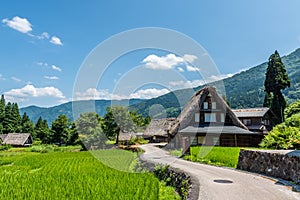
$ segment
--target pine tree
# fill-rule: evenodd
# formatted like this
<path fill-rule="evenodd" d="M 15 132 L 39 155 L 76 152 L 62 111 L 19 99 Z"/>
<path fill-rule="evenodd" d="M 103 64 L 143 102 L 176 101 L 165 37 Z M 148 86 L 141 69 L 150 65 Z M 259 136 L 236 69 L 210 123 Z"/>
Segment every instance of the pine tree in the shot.
<path fill-rule="evenodd" d="M 52 123 L 51 129 L 52 135 L 50 142 L 53 143 L 60 145 L 68 143 L 67 142 L 69 133 L 70 121 L 67 117 L 66 115 L 59 115 Z"/>
<path fill-rule="evenodd" d="M 266 106 L 270 108 L 273 112 L 277 118 L 274 122 L 276 124 L 280 123 L 284 121 L 284 110 L 286 106 L 286 102 L 281 92 L 282 89 L 283 91 L 286 87 L 290 87 L 290 80 L 286 71 L 284 64 L 283 64 L 279 54 L 276 50 L 275 53 L 270 56 L 267 69 L 265 83 L 264 81 L 265 90 L 266 94 L 264 102 L 264 106 Z"/>
<path fill-rule="evenodd" d="M 12 106 L 11 102 L 8 102 L 6 106 L 5 107 L 5 116 L 3 122 L 3 133 L 10 133 L 15 132 L 14 121 L 12 113 Z"/>
<path fill-rule="evenodd" d="M 6 107 L 4 95 L 1 95 L 0 104 L 0 134 L 2 134 L 4 130 L 3 124 L 5 116 L 5 105 Z"/>
<path fill-rule="evenodd" d="M 50 133 L 47 121 L 42 119 L 41 115 L 35 125 L 34 130 L 36 138 L 42 141 L 42 143 L 50 143 L 48 142 L 49 138 L 49 131 Z"/>
<path fill-rule="evenodd" d="M 24 133 L 30 133 L 34 139 L 35 138 L 36 138 L 34 130 L 34 125 L 33 123 L 28 116 L 26 112 L 25 112 L 22 117 L 21 124 L 21 132 Z"/>

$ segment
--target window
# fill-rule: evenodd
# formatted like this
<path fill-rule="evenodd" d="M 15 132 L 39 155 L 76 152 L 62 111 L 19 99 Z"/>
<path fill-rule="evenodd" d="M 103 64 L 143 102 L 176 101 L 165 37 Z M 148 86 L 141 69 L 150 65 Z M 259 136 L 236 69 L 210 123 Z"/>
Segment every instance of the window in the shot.
<path fill-rule="evenodd" d="M 216 109 L 216 102 L 212 102 L 212 109 Z"/>
<path fill-rule="evenodd" d="M 216 122 L 216 113 L 205 113 L 205 122 Z"/>
<path fill-rule="evenodd" d="M 208 109 L 208 102 L 204 102 L 203 105 L 203 109 Z"/>
<path fill-rule="evenodd" d="M 198 136 L 198 144 L 205 144 L 205 136 Z"/>
<path fill-rule="evenodd" d="M 200 122 L 200 113 L 195 113 L 195 122 Z"/>
<path fill-rule="evenodd" d="M 214 137 L 212 138 L 213 140 L 213 144 L 216 146 L 220 146 L 220 144 L 219 137 Z"/>
<path fill-rule="evenodd" d="M 223 124 L 225 121 L 225 114 L 224 113 L 220 113 L 220 120 Z"/>
<path fill-rule="evenodd" d="M 266 119 L 263 121 L 264 125 L 270 125 L 270 121 L 267 119 Z"/>
<path fill-rule="evenodd" d="M 247 126 L 247 125 L 251 125 L 251 119 L 244 119 L 242 120 L 243 124 Z"/>

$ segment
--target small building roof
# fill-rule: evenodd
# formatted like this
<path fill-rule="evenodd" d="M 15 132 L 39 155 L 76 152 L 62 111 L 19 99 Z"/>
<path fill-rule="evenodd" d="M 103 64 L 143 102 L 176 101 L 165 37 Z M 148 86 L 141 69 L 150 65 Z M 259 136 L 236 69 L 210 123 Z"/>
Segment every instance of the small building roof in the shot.
<path fill-rule="evenodd" d="M 8 133 L 4 140 L 3 139 L 3 144 L 7 144 L 15 146 L 24 146 L 25 144 L 28 139 L 31 139 L 32 142 L 32 138 L 31 134 L 27 133 Z"/>
<path fill-rule="evenodd" d="M 145 138 L 146 137 L 157 136 L 162 136 L 166 137 L 168 136 L 168 132 L 171 127 L 175 124 L 176 120 L 175 118 L 164 118 L 160 119 L 152 119 L 150 123 L 146 129 L 144 133 Z"/>
<path fill-rule="evenodd" d="M 238 118 L 255 117 L 264 117 L 265 115 L 270 109 L 266 107 L 263 107 L 259 108 L 254 108 L 238 109 L 232 109 L 232 110 L 234 113 Z"/>
<path fill-rule="evenodd" d="M 8 134 L 0 134 L 0 138 L 2 142 L 3 142 L 6 137 Z"/>
<path fill-rule="evenodd" d="M 132 132 L 124 132 L 120 131 L 119 135 L 118 140 L 122 142 L 123 141 L 128 141 L 133 138 L 136 138 L 136 133 Z"/>
<path fill-rule="evenodd" d="M 201 126 L 197 127 L 191 126 L 189 126 L 179 131 L 179 133 L 190 134 L 202 133 L 209 134 L 256 134 L 252 132 L 236 126 Z"/>

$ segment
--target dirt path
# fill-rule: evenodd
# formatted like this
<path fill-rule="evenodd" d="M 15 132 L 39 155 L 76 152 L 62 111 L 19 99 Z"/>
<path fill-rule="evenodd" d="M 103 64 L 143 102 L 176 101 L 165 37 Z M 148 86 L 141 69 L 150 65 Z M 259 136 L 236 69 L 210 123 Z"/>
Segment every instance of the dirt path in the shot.
<path fill-rule="evenodd" d="M 237 170 L 218 167 L 201 164 L 183 160 L 171 156 L 168 152 L 161 149 L 150 144 L 147 145 L 142 145 L 141 147 L 145 152 L 142 156 L 144 159 L 150 162 L 155 163 L 167 164 L 171 166 L 182 170 L 190 174 L 199 181 L 199 195 L 198 199 L 209 200 L 296 200 L 300 200 L 300 194 L 292 191 L 292 188 L 277 184 L 275 180 L 267 178 L 254 174 L 244 172 Z"/>

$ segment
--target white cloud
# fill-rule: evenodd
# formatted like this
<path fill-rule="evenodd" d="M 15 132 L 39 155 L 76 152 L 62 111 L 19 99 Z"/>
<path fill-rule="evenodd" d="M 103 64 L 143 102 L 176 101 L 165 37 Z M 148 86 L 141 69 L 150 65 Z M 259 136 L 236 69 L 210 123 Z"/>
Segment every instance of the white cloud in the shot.
<path fill-rule="evenodd" d="M 186 69 L 187 71 L 191 72 L 200 71 L 200 69 L 199 68 L 188 65 L 187 64 Z"/>
<path fill-rule="evenodd" d="M 53 80 L 57 80 L 60 79 L 56 76 L 44 76 L 45 79 Z"/>
<path fill-rule="evenodd" d="M 5 97 L 10 101 L 17 101 L 21 102 L 30 99 L 28 98 L 47 97 L 52 97 L 60 99 L 65 99 L 65 97 L 62 92 L 58 89 L 52 86 L 40 88 L 36 88 L 35 86 L 31 85 L 27 85 L 22 88 L 18 89 L 13 89 L 4 93 Z"/>
<path fill-rule="evenodd" d="M 16 16 L 11 19 L 6 18 L 2 20 L 2 23 L 13 29 L 25 34 L 26 34 L 31 37 L 41 40 L 45 39 L 49 40 L 50 43 L 57 45 L 63 45 L 61 39 L 56 36 L 52 36 L 52 38 L 48 32 L 43 32 L 39 35 L 30 33 L 33 31 L 32 26 L 28 19 L 19 17 L 20 16 Z"/>
<path fill-rule="evenodd" d="M 48 63 L 44 62 L 37 62 L 36 64 L 40 66 L 44 66 L 47 67 L 48 65 Z"/>
<path fill-rule="evenodd" d="M 7 18 L 2 20 L 2 24 L 3 23 L 10 27 L 11 28 L 23 33 L 27 33 L 31 31 L 32 31 L 32 26 L 30 22 L 25 18 L 21 18 L 21 17 L 16 16 L 11 19 L 12 20 L 7 19 Z"/>
<path fill-rule="evenodd" d="M 196 61 L 197 57 L 198 56 L 193 55 L 185 54 L 183 57 L 183 58 L 186 62 L 193 63 L 195 59 Z"/>
<path fill-rule="evenodd" d="M 169 84 L 172 88 L 173 89 L 191 88 L 197 87 L 206 83 L 205 82 L 204 80 L 195 80 L 191 81 L 189 80 L 187 81 L 177 81 L 169 82 Z"/>
<path fill-rule="evenodd" d="M 146 89 L 138 90 L 137 92 L 130 94 L 130 98 L 147 99 L 149 99 L 157 97 L 165 94 L 170 92 L 169 90 L 164 88 L 165 89 L 161 89 L 151 88 L 150 89 Z"/>
<path fill-rule="evenodd" d="M 63 45 L 63 42 L 62 44 L 61 39 L 56 36 L 52 36 L 50 41 L 52 44 L 59 45 Z"/>
<path fill-rule="evenodd" d="M 169 92 L 171 92 L 167 89 L 155 89 L 157 88 L 143 89 L 139 90 L 136 92 L 132 93 L 129 95 L 125 95 L 113 94 L 111 93 L 107 90 L 98 90 L 95 88 L 90 88 L 85 91 L 86 92 L 81 93 L 77 92 L 75 95 L 74 100 L 86 100 L 97 99 L 114 100 L 129 99 L 133 98 L 144 99 L 148 99 L 160 96 Z"/>
<path fill-rule="evenodd" d="M 54 65 L 53 65 L 50 67 L 54 70 L 58 71 L 62 71 L 62 69 Z"/>
<path fill-rule="evenodd" d="M 177 68 L 179 72 L 184 72 L 185 70 L 181 67 L 179 67 Z"/>
<path fill-rule="evenodd" d="M 45 32 L 44 31 L 41 35 L 35 36 L 39 39 L 49 39 L 50 37 L 49 33 Z"/>
<path fill-rule="evenodd" d="M 189 55 L 187 54 L 182 57 L 177 56 L 174 54 L 169 54 L 165 56 L 160 56 L 162 57 L 152 54 L 143 59 L 142 63 L 144 63 L 146 68 L 153 69 L 165 70 L 169 70 L 179 65 L 187 65 L 187 62 L 193 62 L 197 57 L 193 55 Z"/>
<path fill-rule="evenodd" d="M 13 76 L 12 78 L 11 76 L 11 79 L 17 82 L 21 82 L 22 80 L 18 78 Z"/>

